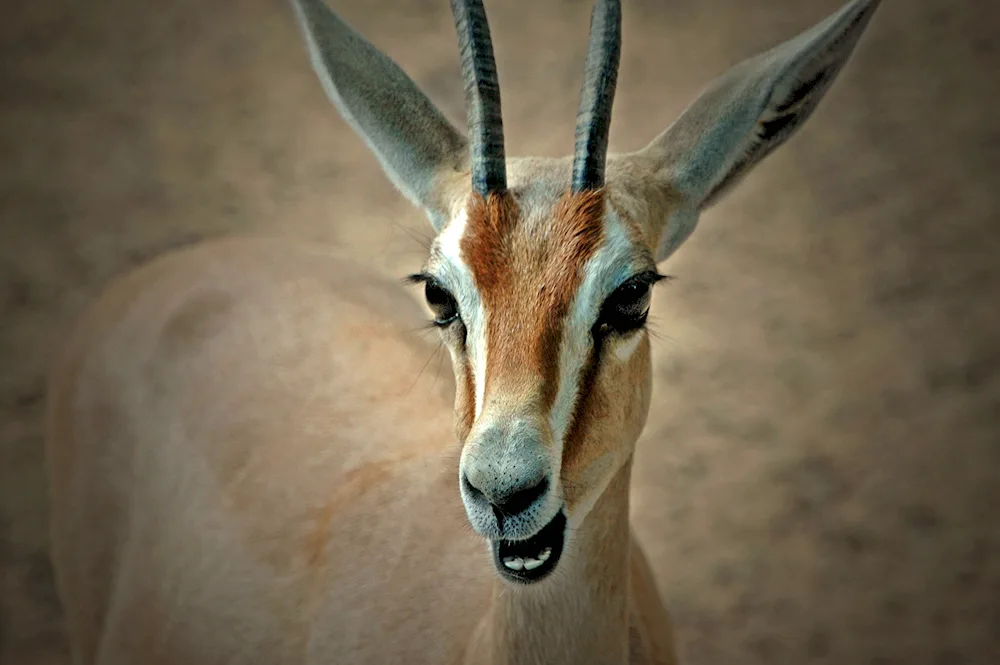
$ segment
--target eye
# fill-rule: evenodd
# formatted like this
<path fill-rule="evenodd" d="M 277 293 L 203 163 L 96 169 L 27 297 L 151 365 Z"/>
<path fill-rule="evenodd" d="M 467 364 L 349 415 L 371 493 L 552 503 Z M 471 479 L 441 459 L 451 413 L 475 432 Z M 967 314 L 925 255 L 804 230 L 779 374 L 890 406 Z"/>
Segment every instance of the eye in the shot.
<path fill-rule="evenodd" d="M 602 304 L 599 316 L 593 330 L 595 336 L 602 337 L 612 334 L 621 334 L 637 330 L 645 325 L 649 310 L 652 285 L 663 277 L 651 272 L 635 276 L 617 288 Z"/>
<path fill-rule="evenodd" d="M 434 323 L 436 326 L 443 327 L 448 325 L 454 321 L 459 317 L 457 304 L 453 296 L 446 290 L 434 281 L 427 281 L 425 284 L 425 297 L 428 304 L 435 316 Z"/>

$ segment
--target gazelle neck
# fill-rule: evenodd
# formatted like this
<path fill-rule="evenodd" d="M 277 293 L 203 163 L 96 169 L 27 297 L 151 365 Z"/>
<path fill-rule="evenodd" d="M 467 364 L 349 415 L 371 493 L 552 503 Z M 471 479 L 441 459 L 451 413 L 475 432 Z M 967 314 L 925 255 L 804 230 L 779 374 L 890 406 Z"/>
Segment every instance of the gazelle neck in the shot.
<path fill-rule="evenodd" d="M 629 494 L 631 463 L 630 459 L 617 473 L 580 527 L 570 534 L 560 567 L 546 583 L 538 587 L 516 588 L 498 579 L 494 583 L 491 606 L 471 643 L 466 660 L 467 664 L 512 665 L 602 663 L 624 664 L 628 659 L 629 561 L 630 536 L 629 519 Z"/>

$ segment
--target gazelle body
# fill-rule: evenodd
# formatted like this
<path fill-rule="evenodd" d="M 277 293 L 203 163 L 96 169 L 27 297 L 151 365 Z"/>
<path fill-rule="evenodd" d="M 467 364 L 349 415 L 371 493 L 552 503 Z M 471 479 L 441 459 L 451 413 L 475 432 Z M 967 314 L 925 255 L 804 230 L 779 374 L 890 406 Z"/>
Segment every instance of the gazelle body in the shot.
<path fill-rule="evenodd" d="M 671 629 L 648 565 L 629 528 L 628 497 L 632 454 L 650 406 L 651 371 L 645 321 L 658 264 L 691 235 L 700 211 L 803 123 L 847 60 L 878 2 L 857 0 L 806 33 L 733 69 L 707 89 L 674 124 L 639 153 L 605 155 L 619 49 L 620 11 L 617 2 L 597 1 L 573 158 L 555 160 L 505 157 L 496 76 L 484 10 L 478 2 L 453 1 L 466 77 L 470 138 L 460 135 L 400 69 L 317 0 L 295 1 L 317 73 L 338 109 L 367 142 L 398 189 L 426 211 L 437 234 L 424 269 L 417 276 L 452 359 L 454 381 L 420 371 L 432 349 L 415 333 L 426 315 L 399 286 L 346 259 L 296 244 L 256 239 L 214 241 L 158 259 L 113 283 L 84 318 L 55 369 L 50 387 L 47 445 L 51 481 L 53 554 L 77 665 L 164 664 L 335 663 L 675 663 Z"/>

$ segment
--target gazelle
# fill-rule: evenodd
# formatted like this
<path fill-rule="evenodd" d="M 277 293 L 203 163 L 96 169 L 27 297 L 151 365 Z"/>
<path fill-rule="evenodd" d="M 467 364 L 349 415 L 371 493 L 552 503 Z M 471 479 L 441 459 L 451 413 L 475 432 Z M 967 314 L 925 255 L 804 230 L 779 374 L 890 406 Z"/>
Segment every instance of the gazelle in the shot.
<path fill-rule="evenodd" d="M 634 447 L 646 420 L 651 390 L 650 346 L 644 326 L 658 266 L 693 232 L 700 213 L 807 120 L 850 55 L 879 1 L 855 0 L 805 33 L 732 69 L 712 84 L 670 127 L 635 154 L 606 155 L 620 44 L 620 3 L 598 0 L 594 11 L 572 159 L 506 158 L 499 92 L 486 16 L 479 0 L 453 0 L 467 95 L 469 137 L 460 133 L 401 70 L 319 0 L 297 0 L 294 4 L 316 70 L 333 103 L 365 140 L 398 190 L 426 211 L 436 235 L 418 282 L 453 363 L 454 381 L 435 385 L 419 373 L 428 348 L 413 333 L 424 314 L 402 289 L 361 266 L 310 247 L 252 239 L 215 241 L 158 259 L 114 283 L 81 322 L 52 376 L 47 427 L 54 559 L 77 665 L 353 663 L 675 663 L 671 627 L 646 560 L 629 527 L 629 480 Z"/>

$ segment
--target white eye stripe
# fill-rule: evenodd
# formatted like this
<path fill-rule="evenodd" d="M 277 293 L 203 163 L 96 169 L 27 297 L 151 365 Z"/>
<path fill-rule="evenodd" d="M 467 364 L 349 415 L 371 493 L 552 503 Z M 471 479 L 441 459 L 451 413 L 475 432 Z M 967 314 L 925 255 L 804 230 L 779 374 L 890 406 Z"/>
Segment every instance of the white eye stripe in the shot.
<path fill-rule="evenodd" d="M 561 448 L 564 437 L 570 425 L 578 395 L 582 369 L 586 363 L 592 347 L 591 328 L 596 321 L 605 298 L 612 291 L 609 287 L 619 280 L 624 268 L 632 265 L 634 254 L 633 245 L 620 221 L 611 216 L 604 219 L 604 242 L 583 268 L 584 278 L 574 298 L 564 328 L 560 346 L 558 390 L 550 417 L 550 424 L 556 444 Z"/>
<path fill-rule="evenodd" d="M 442 269 L 450 273 L 455 291 L 452 295 L 456 300 L 466 328 L 466 350 L 475 388 L 474 413 L 477 419 L 481 412 L 485 394 L 486 360 L 487 339 L 486 338 L 487 316 L 471 272 L 462 259 L 461 252 L 461 241 L 467 227 L 467 212 L 463 210 L 441 231 L 437 241 L 439 251 L 442 258 Z"/>

